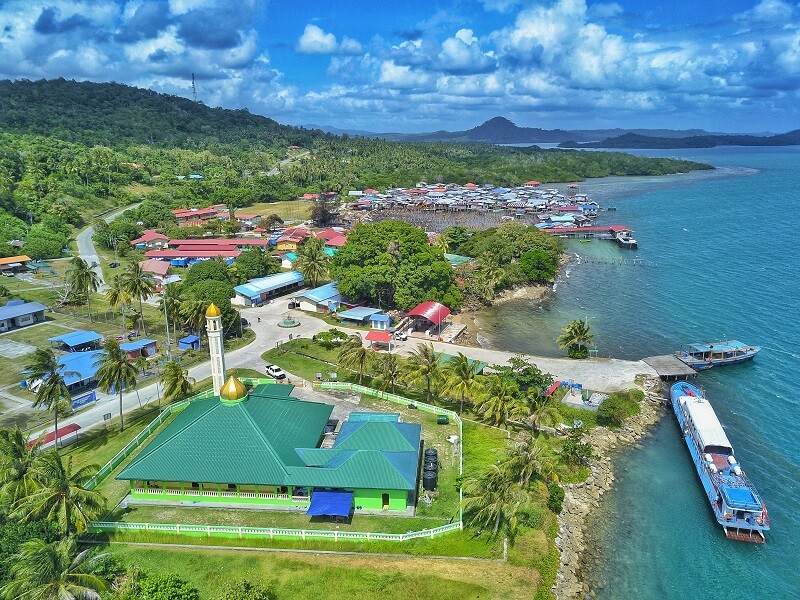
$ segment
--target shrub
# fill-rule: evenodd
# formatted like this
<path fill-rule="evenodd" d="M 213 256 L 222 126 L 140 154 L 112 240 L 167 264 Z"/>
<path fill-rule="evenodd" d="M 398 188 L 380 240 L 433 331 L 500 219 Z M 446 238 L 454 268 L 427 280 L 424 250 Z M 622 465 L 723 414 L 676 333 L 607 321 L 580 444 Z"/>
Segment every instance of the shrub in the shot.
<path fill-rule="evenodd" d="M 199 600 L 199 591 L 184 580 L 173 574 L 168 575 L 149 575 L 139 581 L 137 585 L 138 589 L 138 593 L 133 597 L 139 600 Z"/>
<path fill-rule="evenodd" d="M 564 490 L 556 483 L 550 483 L 548 486 L 547 508 L 556 514 L 560 514 L 562 510 L 562 507 L 565 494 Z"/>
<path fill-rule="evenodd" d="M 277 596 L 272 589 L 260 583 L 254 583 L 245 580 L 241 580 L 228 585 L 217 600 L 276 600 Z"/>
<path fill-rule="evenodd" d="M 621 398 L 613 395 L 603 401 L 597 412 L 597 421 L 599 424 L 618 427 L 622 424 L 627 415 L 626 409 Z"/>

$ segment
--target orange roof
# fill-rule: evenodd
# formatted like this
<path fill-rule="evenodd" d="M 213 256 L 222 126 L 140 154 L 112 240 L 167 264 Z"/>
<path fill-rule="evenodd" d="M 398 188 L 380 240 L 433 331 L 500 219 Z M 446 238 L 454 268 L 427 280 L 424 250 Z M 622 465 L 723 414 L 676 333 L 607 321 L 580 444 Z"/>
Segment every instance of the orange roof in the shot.
<path fill-rule="evenodd" d="M 15 256 L 0 258 L 0 265 L 6 265 L 16 263 L 23 263 L 31 261 L 32 259 L 26 255 L 18 255 L 20 256 Z"/>

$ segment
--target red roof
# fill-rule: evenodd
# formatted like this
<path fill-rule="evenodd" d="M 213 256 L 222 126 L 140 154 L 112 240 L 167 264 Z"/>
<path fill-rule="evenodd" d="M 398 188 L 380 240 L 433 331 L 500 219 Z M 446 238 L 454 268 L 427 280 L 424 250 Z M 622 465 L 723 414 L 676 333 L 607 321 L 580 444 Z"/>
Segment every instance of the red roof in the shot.
<path fill-rule="evenodd" d="M 525 185 L 536 186 L 541 185 L 539 181 L 532 180 L 525 183 Z"/>
<path fill-rule="evenodd" d="M 217 247 L 204 251 L 195 249 L 191 250 L 152 250 L 145 253 L 146 258 L 174 259 L 181 258 L 212 258 L 218 256 L 225 258 L 236 258 L 242 253 L 237 250 L 219 250 Z"/>
<path fill-rule="evenodd" d="M 35 443 L 39 442 L 43 444 L 47 444 L 54 441 L 56 435 L 60 439 L 69 434 L 76 432 L 81 429 L 80 425 L 73 423 L 60 428 L 55 432 L 50 432 L 43 436 L 37 439 L 31 440 L 27 446 L 32 447 Z"/>
<path fill-rule="evenodd" d="M 234 245 L 219 245 L 213 244 L 207 245 L 194 244 L 190 245 L 179 245 L 175 250 L 179 252 L 188 251 L 194 252 L 199 251 L 208 252 L 235 251 L 239 249 Z"/>
<path fill-rule="evenodd" d="M 406 314 L 406 316 L 417 316 L 422 317 L 428 320 L 434 325 L 438 325 L 446 319 L 451 313 L 449 308 L 437 302 L 429 301 L 420 304 Z"/>
<path fill-rule="evenodd" d="M 569 183 L 568 188 L 573 189 L 575 189 L 579 187 L 579 185 L 577 184 L 570 184 Z"/>
<path fill-rule="evenodd" d="M 347 241 L 346 237 L 342 235 L 337 235 L 339 236 L 331 238 L 326 241 L 325 246 L 337 248 L 341 247 L 345 245 Z"/>
<path fill-rule="evenodd" d="M 131 241 L 131 244 L 145 243 L 157 240 L 168 240 L 168 237 L 152 229 L 145 229 L 141 237 L 138 238 Z"/>
<path fill-rule="evenodd" d="M 223 248 L 249 246 L 258 246 L 265 247 L 269 245 L 269 241 L 259 238 L 196 238 L 194 239 L 173 239 L 169 241 L 169 245 L 173 247 L 183 247 L 188 249 L 194 246 L 214 247 L 214 246 Z"/>
<path fill-rule="evenodd" d="M 204 216 L 209 217 L 216 216 L 219 210 L 213 206 L 208 208 L 200 209 L 179 209 L 171 211 L 177 219 L 196 217 L 202 217 Z"/>
<path fill-rule="evenodd" d="M 139 265 L 143 271 L 161 276 L 165 276 L 170 266 L 168 262 L 155 259 L 149 259 L 144 261 L 139 262 Z"/>
<path fill-rule="evenodd" d="M 367 341 L 383 343 L 390 343 L 391 337 L 389 331 L 370 330 L 367 334 L 365 338 Z"/>
<path fill-rule="evenodd" d="M 337 231 L 333 229 L 329 228 L 321 231 L 315 234 L 315 237 L 327 240 L 343 235 Z"/>
<path fill-rule="evenodd" d="M 554 381 L 547 390 L 545 394 L 546 398 L 552 395 L 555 391 L 561 385 L 561 381 Z"/>
<path fill-rule="evenodd" d="M 319 194 L 311 193 L 307 193 L 303 194 L 302 198 L 308 200 L 315 200 L 319 198 Z"/>

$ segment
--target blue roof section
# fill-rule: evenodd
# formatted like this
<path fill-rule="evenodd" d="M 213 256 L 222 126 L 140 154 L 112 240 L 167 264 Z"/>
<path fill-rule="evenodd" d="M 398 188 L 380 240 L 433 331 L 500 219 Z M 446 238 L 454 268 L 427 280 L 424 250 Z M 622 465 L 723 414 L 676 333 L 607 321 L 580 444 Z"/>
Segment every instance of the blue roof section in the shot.
<path fill-rule="evenodd" d="M 199 341 L 199 337 L 195 335 L 188 335 L 177 341 L 184 343 L 188 343 L 186 344 L 197 342 Z"/>
<path fill-rule="evenodd" d="M 376 314 L 381 312 L 381 309 L 366 307 L 354 307 L 354 308 L 337 313 L 341 319 L 346 319 L 358 321 L 364 321 Z"/>
<path fill-rule="evenodd" d="M 91 379 L 96 373 L 100 366 L 96 364 L 105 353 L 103 350 L 94 350 L 96 351 L 81 352 L 65 354 L 58 359 L 58 363 L 60 367 L 60 372 L 64 374 L 65 384 L 71 385 Z"/>
<path fill-rule="evenodd" d="M 152 339 L 143 338 L 143 339 L 125 343 L 119 345 L 120 349 L 126 352 L 130 352 L 143 349 L 148 346 L 156 343 L 156 341 Z"/>
<path fill-rule="evenodd" d="M 749 346 L 739 341 L 727 341 L 729 342 L 724 342 L 709 344 L 691 344 L 692 349 L 699 352 L 726 351 L 748 348 Z"/>
<path fill-rule="evenodd" d="M 53 342 L 59 342 L 70 347 L 76 347 L 102 339 L 101 334 L 91 331 L 78 330 L 76 331 L 48 338 L 48 341 Z"/>
<path fill-rule="evenodd" d="M 735 488 L 724 485 L 720 489 L 727 505 L 734 509 L 746 510 L 750 510 L 754 511 L 762 508 L 752 491 L 748 488 L 741 487 Z"/>
<path fill-rule="evenodd" d="M 300 293 L 296 296 L 306 298 L 316 303 L 323 303 L 330 300 L 340 299 L 338 288 L 338 282 L 336 281 Z"/>
<path fill-rule="evenodd" d="M 382 313 L 377 313 L 370 316 L 370 321 L 375 322 L 383 322 L 390 323 L 392 320 L 390 316 Z"/>
<path fill-rule="evenodd" d="M 8 304 L 0 308 L 0 320 L 11 319 L 30 314 L 46 311 L 47 307 L 38 302 L 26 302 L 28 303 L 14 304 Z"/>
<path fill-rule="evenodd" d="M 290 252 L 285 254 L 283 258 L 287 259 L 293 263 L 297 260 L 298 257 L 296 253 L 292 252 Z"/>
<path fill-rule="evenodd" d="M 353 503 L 353 492 L 343 491 L 332 491 L 316 490 L 312 493 L 310 504 L 306 514 L 313 516 L 337 516 L 346 517 L 350 515 L 351 510 Z"/>
<path fill-rule="evenodd" d="M 298 271 L 290 271 L 275 274 L 262 278 L 251 280 L 250 282 L 234 287 L 236 293 L 249 298 L 257 297 L 265 293 L 271 292 L 290 285 L 301 284 L 303 281 L 303 275 Z"/>
<path fill-rule="evenodd" d="M 400 413 L 382 413 L 358 411 L 353 411 L 348 416 L 348 422 L 362 422 L 366 421 L 373 422 L 399 422 Z"/>

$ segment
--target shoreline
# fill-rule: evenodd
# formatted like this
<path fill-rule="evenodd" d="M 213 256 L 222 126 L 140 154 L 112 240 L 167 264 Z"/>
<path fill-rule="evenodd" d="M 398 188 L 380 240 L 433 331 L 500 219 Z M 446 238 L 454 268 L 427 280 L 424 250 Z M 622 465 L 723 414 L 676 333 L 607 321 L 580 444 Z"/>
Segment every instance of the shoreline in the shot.
<path fill-rule="evenodd" d="M 620 451 L 628 450 L 649 432 L 650 428 L 658 422 L 665 413 L 663 406 L 664 399 L 661 381 L 657 378 L 649 378 L 644 385 L 645 397 L 642 401 L 640 413 L 630 418 L 617 431 L 599 425 L 586 434 L 585 440 L 592 445 L 594 455 L 590 463 L 590 476 L 583 482 L 564 486 L 565 495 L 562 512 L 558 517 L 559 531 L 554 541 L 561 554 L 559 568 L 553 590 L 558 600 L 582 600 L 592 594 L 585 576 L 586 535 L 588 518 L 593 511 L 597 509 L 604 494 L 612 488 L 614 480 L 614 462 Z"/>

